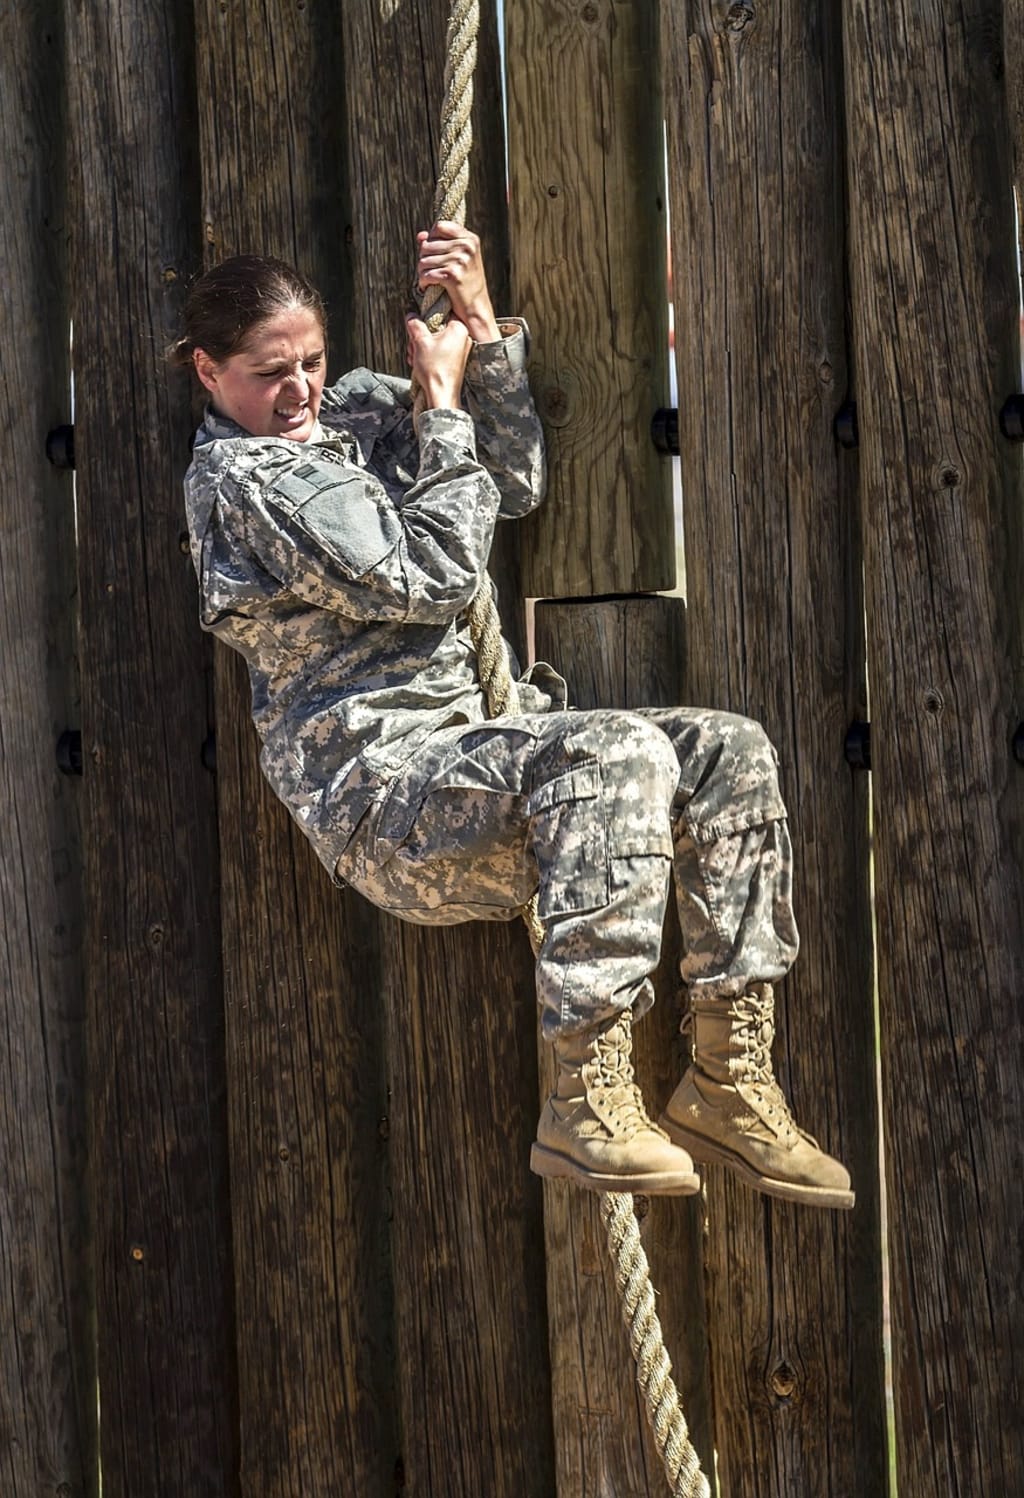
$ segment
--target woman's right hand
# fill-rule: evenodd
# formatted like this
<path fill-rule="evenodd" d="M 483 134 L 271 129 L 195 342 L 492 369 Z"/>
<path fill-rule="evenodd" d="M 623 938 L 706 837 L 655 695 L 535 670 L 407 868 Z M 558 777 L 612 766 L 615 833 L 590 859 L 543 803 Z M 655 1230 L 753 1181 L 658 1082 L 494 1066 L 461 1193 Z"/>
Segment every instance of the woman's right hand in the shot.
<path fill-rule="evenodd" d="M 453 318 L 436 333 L 432 333 L 421 319 L 414 315 L 407 318 L 407 352 L 414 382 L 422 390 L 427 409 L 460 409 L 462 384 L 472 341 L 464 324 Z"/>

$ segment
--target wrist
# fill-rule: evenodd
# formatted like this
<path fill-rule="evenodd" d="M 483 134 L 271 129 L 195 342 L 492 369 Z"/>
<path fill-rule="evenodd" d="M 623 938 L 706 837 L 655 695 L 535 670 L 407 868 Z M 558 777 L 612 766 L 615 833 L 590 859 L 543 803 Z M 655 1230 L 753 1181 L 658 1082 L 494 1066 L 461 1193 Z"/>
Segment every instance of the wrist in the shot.
<path fill-rule="evenodd" d="M 501 335 L 489 296 L 485 296 L 459 311 L 459 319 L 463 324 L 472 340 L 478 343 L 494 342 L 500 340 Z"/>
<path fill-rule="evenodd" d="M 457 388 L 446 378 L 428 377 L 421 385 L 427 409 L 448 409 L 457 410 L 461 409 L 461 384 Z"/>

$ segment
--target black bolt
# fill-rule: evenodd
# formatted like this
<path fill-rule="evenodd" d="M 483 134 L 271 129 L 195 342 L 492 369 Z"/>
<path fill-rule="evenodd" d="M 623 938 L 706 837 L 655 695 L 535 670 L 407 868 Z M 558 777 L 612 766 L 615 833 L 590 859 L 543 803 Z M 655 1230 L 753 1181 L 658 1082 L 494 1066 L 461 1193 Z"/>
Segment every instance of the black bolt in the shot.
<path fill-rule="evenodd" d="M 1024 722 L 1018 724 L 1012 739 L 1012 749 L 1014 757 L 1018 763 L 1024 765 Z"/>
<path fill-rule="evenodd" d="M 833 429 L 835 438 L 839 445 L 848 450 L 857 449 L 859 442 L 859 436 L 857 420 L 857 406 L 855 401 L 848 399 L 839 407 L 834 418 Z"/>
<path fill-rule="evenodd" d="M 844 743 L 844 756 L 851 769 L 871 770 L 870 735 L 870 722 L 854 721 L 848 729 Z"/>
<path fill-rule="evenodd" d="M 651 432 L 652 440 L 657 451 L 665 455 L 679 456 L 679 436 L 678 408 L 660 408 L 654 414 L 651 424 Z"/>
<path fill-rule="evenodd" d="M 70 424 L 62 424 L 51 430 L 47 435 L 45 443 L 46 456 L 50 463 L 58 469 L 73 470 L 75 465 L 74 446 L 74 426 Z"/>
<path fill-rule="evenodd" d="M 58 768 L 64 775 L 83 775 L 82 735 L 80 730 L 68 729 L 60 734 L 56 746 L 56 760 Z"/>
<path fill-rule="evenodd" d="M 1024 441 L 1024 394 L 1014 393 L 1008 397 L 999 414 L 999 423 L 1002 434 L 1010 441 Z"/>
<path fill-rule="evenodd" d="M 209 731 L 201 746 L 200 756 L 202 765 L 208 772 L 216 773 L 216 741 L 214 731 Z"/>

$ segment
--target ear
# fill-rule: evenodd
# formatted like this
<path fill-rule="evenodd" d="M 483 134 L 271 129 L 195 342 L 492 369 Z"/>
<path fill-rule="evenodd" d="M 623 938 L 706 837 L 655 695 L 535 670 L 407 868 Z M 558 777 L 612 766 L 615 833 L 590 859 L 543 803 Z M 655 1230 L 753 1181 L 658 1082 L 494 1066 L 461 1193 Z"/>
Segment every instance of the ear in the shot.
<path fill-rule="evenodd" d="M 193 362 L 196 373 L 200 381 L 206 389 L 212 393 L 216 393 L 218 386 L 218 364 L 202 348 L 196 348 L 193 352 Z"/>

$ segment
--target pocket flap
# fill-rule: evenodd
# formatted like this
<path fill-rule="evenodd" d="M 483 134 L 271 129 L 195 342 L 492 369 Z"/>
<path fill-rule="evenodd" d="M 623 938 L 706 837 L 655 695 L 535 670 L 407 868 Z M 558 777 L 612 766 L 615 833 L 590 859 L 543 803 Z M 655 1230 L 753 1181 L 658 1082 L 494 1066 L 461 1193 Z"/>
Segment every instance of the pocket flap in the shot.
<path fill-rule="evenodd" d="M 577 765 L 536 788 L 529 797 L 528 808 L 530 815 L 568 801 L 591 799 L 598 796 L 601 788 L 599 763 L 595 760 Z"/>

